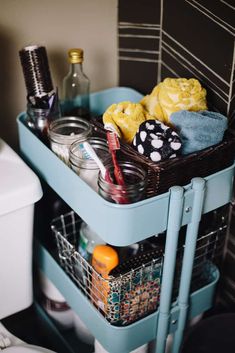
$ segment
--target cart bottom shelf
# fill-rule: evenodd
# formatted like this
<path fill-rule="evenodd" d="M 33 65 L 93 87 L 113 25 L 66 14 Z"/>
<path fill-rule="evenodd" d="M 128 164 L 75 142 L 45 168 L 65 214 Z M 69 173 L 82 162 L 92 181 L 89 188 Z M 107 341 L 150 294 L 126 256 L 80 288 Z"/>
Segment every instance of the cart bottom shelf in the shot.
<path fill-rule="evenodd" d="M 157 311 L 150 315 L 134 323 L 124 327 L 119 327 L 111 325 L 93 306 L 68 276 L 49 252 L 38 242 L 36 242 L 36 260 L 38 265 L 45 274 L 54 284 L 66 299 L 73 310 L 79 315 L 81 319 L 91 332 L 98 340 L 103 345 L 105 349 L 112 353 L 127 353 L 142 345 L 155 339 L 157 330 L 159 312 Z M 189 319 L 190 319 L 204 312 L 212 307 L 215 288 L 219 278 L 219 270 L 213 265 L 211 265 L 211 280 L 209 284 L 194 292 L 190 296 L 190 300 Z M 177 321 L 179 310 L 177 303 L 173 303 L 172 306 L 169 333 L 174 332 L 177 328 Z"/>

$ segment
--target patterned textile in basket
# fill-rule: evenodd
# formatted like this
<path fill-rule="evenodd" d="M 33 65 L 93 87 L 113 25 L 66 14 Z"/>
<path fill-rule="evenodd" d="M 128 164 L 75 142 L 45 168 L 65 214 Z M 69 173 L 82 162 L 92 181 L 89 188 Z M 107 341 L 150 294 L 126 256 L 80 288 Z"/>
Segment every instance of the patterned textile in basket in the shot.
<path fill-rule="evenodd" d="M 126 325 L 155 311 L 158 307 L 160 299 L 160 287 L 163 256 L 163 252 L 159 251 L 152 251 L 154 258 L 149 262 L 137 267 L 134 264 L 134 259 L 132 270 L 125 273 L 124 269 L 125 265 L 121 265 L 119 270 L 115 269 L 112 273 L 109 280 L 109 287 L 108 302 L 106 316 L 107 319 L 110 323 L 118 325 Z M 142 260 L 144 262 L 144 254 Z"/>
<path fill-rule="evenodd" d="M 119 153 L 119 159 L 126 159 L 134 161 L 141 165 L 148 172 L 147 198 L 166 192 L 174 185 L 184 186 L 190 182 L 193 177 L 205 177 L 228 167 L 234 162 L 235 154 L 235 137 L 227 132 L 224 137 L 224 140 L 220 143 L 197 152 L 182 156 L 177 157 L 156 163 L 143 156 L 136 151 L 129 145 L 125 143 L 121 143 L 121 153 Z M 103 126 L 102 120 L 100 117 L 92 120 L 94 130 L 94 134 L 105 136 L 106 132 Z"/>

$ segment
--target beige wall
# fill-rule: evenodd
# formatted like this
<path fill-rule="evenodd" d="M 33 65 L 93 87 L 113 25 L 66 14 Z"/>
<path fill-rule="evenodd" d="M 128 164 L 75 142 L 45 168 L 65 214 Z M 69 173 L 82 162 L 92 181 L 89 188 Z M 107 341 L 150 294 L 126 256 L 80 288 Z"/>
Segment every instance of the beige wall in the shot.
<path fill-rule="evenodd" d="M 118 80 L 117 63 L 117 0 L 0 0 L 0 121 L 0 136 L 14 148 L 17 146 L 17 135 L 16 116 L 20 111 L 25 110 L 26 98 L 26 90 L 18 53 L 20 49 L 27 45 L 38 44 L 46 46 L 54 86 L 58 86 L 60 93 L 62 79 L 68 69 L 66 53 L 70 47 L 83 47 L 85 54 L 84 70 L 91 81 L 91 91 L 97 91 L 117 85 Z"/>

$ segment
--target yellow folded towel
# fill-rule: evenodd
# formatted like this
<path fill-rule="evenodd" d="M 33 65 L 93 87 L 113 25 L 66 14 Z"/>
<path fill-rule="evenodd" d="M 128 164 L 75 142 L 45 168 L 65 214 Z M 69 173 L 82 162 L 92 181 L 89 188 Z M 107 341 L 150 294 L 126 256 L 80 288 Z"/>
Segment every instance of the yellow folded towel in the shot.
<path fill-rule="evenodd" d="M 193 78 L 188 79 L 182 78 L 167 78 L 156 86 L 155 86 L 151 93 L 151 94 L 145 96 L 140 102 L 143 106 L 152 116 L 166 124 L 171 125 L 169 118 L 172 113 L 181 110 L 196 111 L 203 110 L 207 110 L 206 94 L 206 90 L 203 88 L 198 80 Z"/>
<path fill-rule="evenodd" d="M 129 101 L 125 101 L 117 104 L 113 104 L 109 107 L 107 109 L 103 115 L 103 121 L 105 130 L 110 130 L 115 132 L 118 134 L 119 138 L 123 140 L 128 143 L 131 143 L 141 123 L 146 120 L 152 119 L 152 118 L 140 103 L 133 103 Z"/>

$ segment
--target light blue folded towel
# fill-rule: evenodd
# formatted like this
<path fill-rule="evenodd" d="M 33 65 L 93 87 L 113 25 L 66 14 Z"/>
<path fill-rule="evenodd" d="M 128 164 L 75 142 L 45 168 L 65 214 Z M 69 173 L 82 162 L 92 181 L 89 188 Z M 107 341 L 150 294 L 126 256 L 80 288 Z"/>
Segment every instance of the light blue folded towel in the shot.
<path fill-rule="evenodd" d="M 176 127 L 178 133 L 181 138 L 182 142 L 182 154 L 186 154 L 201 150 L 213 145 L 217 144 L 223 140 L 224 133 L 227 128 L 228 124 L 227 117 L 219 113 L 205 110 L 205 111 L 192 112 L 185 110 L 181 110 L 171 114 L 170 119 L 171 123 Z"/>

